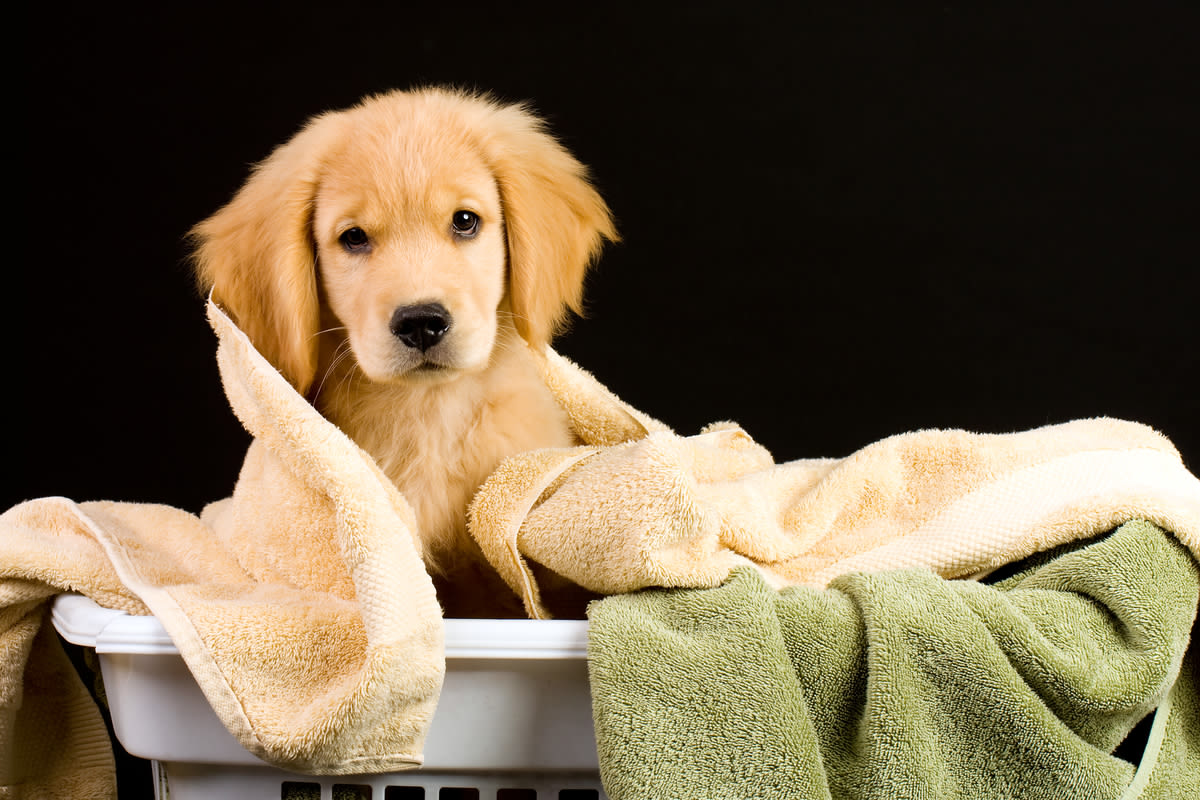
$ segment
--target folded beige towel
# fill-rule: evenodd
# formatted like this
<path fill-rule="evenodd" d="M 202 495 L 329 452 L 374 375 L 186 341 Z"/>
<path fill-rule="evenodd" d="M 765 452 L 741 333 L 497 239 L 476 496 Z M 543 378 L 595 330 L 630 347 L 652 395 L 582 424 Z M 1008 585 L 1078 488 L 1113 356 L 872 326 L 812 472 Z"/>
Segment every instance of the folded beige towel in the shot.
<path fill-rule="evenodd" d="M 844 459 L 803 460 L 779 464 L 735 424 L 717 424 L 697 436 L 681 437 L 624 405 L 583 371 L 550 352 L 542 367 L 586 445 L 568 450 L 533 452 L 507 460 L 482 487 L 471 506 L 470 529 L 488 557 L 536 619 L 548 616 L 532 562 L 600 594 L 613 594 L 649 587 L 715 587 L 739 565 L 757 566 L 775 586 L 798 584 L 819 587 L 847 572 L 924 566 L 949 579 L 972 575 L 1069 541 L 1101 533 L 1133 518 L 1147 519 L 1172 532 L 1200 558 L 1200 482 L 1186 469 L 1171 442 L 1145 425 L 1110 419 L 1089 419 L 1002 436 L 930 429 L 881 440 Z"/>
<path fill-rule="evenodd" d="M 159 617 L 220 718 L 248 750 L 277 765 L 308 773 L 390 772 L 418 765 L 444 672 L 441 612 L 410 533 L 414 518 L 409 506 L 368 457 L 302 399 L 220 310 L 210 305 L 210 319 L 220 338 L 219 361 L 230 403 L 254 438 L 232 497 L 208 507 L 200 518 L 169 507 L 115 503 L 75 503 L 58 497 L 32 501 L 10 509 L 0 519 L 0 786 L 18 787 L 22 797 L 113 797 L 111 755 L 98 713 L 87 703 L 47 621 L 48 601 L 59 592 L 81 592 L 105 606 Z M 63 714 L 73 713 L 64 735 Z"/>

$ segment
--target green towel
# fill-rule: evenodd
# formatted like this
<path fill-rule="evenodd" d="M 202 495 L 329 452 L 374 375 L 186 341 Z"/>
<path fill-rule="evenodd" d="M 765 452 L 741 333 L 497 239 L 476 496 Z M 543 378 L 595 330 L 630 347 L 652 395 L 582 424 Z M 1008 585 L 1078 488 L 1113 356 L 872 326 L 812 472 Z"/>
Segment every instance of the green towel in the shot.
<path fill-rule="evenodd" d="M 603 784 L 613 800 L 728 798 L 1200 798 L 1200 742 L 1193 654 L 1181 668 L 1196 614 L 1200 578 L 1195 560 L 1173 537 L 1147 522 L 1129 522 L 1105 537 L 1052 551 L 1023 564 L 1019 573 L 994 583 L 950 581 L 916 570 L 845 575 L 825 589 L 770 589 L 756 570 L 740 569 L 719 589 L 651 590 L 606 598 L 591 605 L 590 671 Z M 1159 707 L 1141 771 L 1111 753 L 1136 724 Z"/>

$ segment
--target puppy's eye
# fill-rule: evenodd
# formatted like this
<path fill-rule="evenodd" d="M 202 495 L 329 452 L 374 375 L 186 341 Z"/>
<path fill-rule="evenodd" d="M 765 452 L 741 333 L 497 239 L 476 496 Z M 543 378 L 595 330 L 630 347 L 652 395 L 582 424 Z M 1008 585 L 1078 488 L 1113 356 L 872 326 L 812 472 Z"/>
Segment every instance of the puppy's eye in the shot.
<path fill-rule="evenodd" d="M 343 232 L 339 237 L 339 241 L 346 250 L 351 251 L 361 251 L 367 249 L 371 243 L 365 231 L 358 227 L 352 227 Z"/>
<path fill-rule="evenodd" d="M 477 233 L 480 221 L 479 216 L 473 212 L 465 210 L 460 210 L 455 212 L 452 218 L 452 226 L 455 233 L 462 237 L 472 237 Z"/>

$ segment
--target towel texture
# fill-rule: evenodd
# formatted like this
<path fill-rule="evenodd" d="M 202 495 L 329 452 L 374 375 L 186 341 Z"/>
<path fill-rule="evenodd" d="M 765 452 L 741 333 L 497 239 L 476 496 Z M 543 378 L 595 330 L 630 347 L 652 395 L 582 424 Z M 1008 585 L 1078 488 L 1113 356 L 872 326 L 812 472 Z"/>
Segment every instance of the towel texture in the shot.
<path fill-rule="evenodd" d="M 302 399 L 220 310 L 210 305 L 210 319 L 220 338 L 218 359 L 231 405 L 254 438 L 232 497 L 209 506 L 200 517 L 164 506 L 43 499 L 18 505 L 0 517 L 0 783 L 19 788 L 24 797 L 114 797 L 111 756 L 98 712 L 87 702 L 47 622 L 48 601 L 59 592 L 81 592 L 107 607 L 159 617 L 220 718 L 246 748 L 273 764 L 310 773 L 385 772 L 417 766 L 444 672 L 441 612 L 410 533 L 413 517 L 410 507 L 368 457 Z"/>
<path fill-rule="evenodd" d="M 44 498 L 9 509 L 0 519 L 0 782 L 20 786 L 28 797 L 61 795 L 63 786 L 89 785 L 90 796 L 111 795 L 111 769 L 98 721 L 45 627 L 48 601 L 59 592 L 82 592 L 108 607 L 159 616 L 222 721 L 245 747 L 270 763 L 310 773 L 385 772 L 419 764 L 423 740 L 438 697 L 444 670 L 441 616 L 433 586 L 414 545 L 412 509 L 371 459 L 300 397 L 219 309 L 209 304 L 222 376 L 231 407 L 254 437 L 232 496 L 195 515 L 160 506 Z M 770 584 L 822 587 L 842 573 L 919 566 L 947 578 L 967 575 L 1106 531 L 1137 517 L 1162 527 L 1194 553 L 1200 540 L 1200 485 L 1165 438 L 1144 426 L 1112 420 L 1086 420 L 1019 434 L 986 437 L 957 431 L 923 431 L 884 440 L 848 458 L 776 463 L 736 425 L 723 423 L 686 438 L 625 404 L 586 373 L 549 350 L 542 360 L 544 378 L 571 419 L 582 446 L 522 454 L 503 463 L 475 496 L 468 519 L 473 537 L 534 618 L 547 616 L 546 590 L 563 578 L 600 595 L 653 587 L 716 587 L 747 565 Z M 62 718 L 72 719 L 70 738 L 54 749 Z"/>
<path fill-rule="evenodd" d="M 1146 522 L 1130 522 L 1107 537 L 1059 549 L 997 585 L 944 580 L 923 569 L 839 576 L 824 591 L 798 587 L 775 592 L 754 569 L 738 569 L 720 589 L 656 590 L 601 600 L 591 607 L 590 667 L 597 737 L 605 786 L 613 800 L 668 798 L 1096 798 L 1200 797 L 1200 741 L 1196 736 L 1195 652 L 1180 671 L 1195 616 L 1200 583 L 1195 556 L 1175 538 Z M 1109 754 L 1136 723 L 1157 706 L 1160 718 L 1136 782 L 1132 765 Z"/>
<path fill-rule="evenodd" d="M 490 561 L 524 601 L 530 617 L 548 617 L 535 563 L 602 595 L 652 587 L 716 587 L 738 566 L 754 565 L 776 586 L 799 584 L 820 587 L 844 572 L 924 566 L 945 577 L 968 576 L 1141 517 L 1164 527 L 1195 551 L 1200 545 L 1200 484 L 1165 437 L 1143 425 L 1111 419 L 1084 420 L 1004 435 L 932 430 L 903 434 L 877 442 L 844 459 L 815 459 L 776 464 L 769 453 L 733 423 L 716 424 L 697 436 L 683 437 L 626 407 L 579 369 L 551 353 L 545 363 L 548 384 L 555 389 L 586 444 L 580 448 L 526 453 L 504 462 L 478 492 L 471 507 L 470 529 Z"/>

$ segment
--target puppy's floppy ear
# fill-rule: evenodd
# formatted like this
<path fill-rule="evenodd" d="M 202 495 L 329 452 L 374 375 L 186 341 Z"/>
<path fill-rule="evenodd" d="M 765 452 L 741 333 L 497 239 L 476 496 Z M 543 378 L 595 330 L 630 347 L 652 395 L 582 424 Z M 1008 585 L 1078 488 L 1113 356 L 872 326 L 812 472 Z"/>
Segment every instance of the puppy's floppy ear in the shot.
<path fill-rule="evenodd" d="M 494 113 L 490 154 L 504 210 L 509 250 L 509 292 L 516 330 L 531 344 L 540 345 L 548 342 L 565 319 L 568 309 L 581 314 L 584 275 L 598 253 L 605 239 L 616 242 L 617 236 L 609 209 L 587 179 L 586 169 L 546 131 L 543 122 L 521 105 L 498 106 Z"/>
<path fill-rule="evenodd" d="M 315 199 L 327 155 L 339 138 L 343 123 L 336 113 L 318 117 L 256 167 L 247 182 L 227 205 L 191 230 L 194 269 L 202 291 L 211 291 L 215 301 L 229 312 L 258 349 L 303 395 L 315 378 L 320 311 L 315 270 L 315 245 L 312 228 Z"/>

